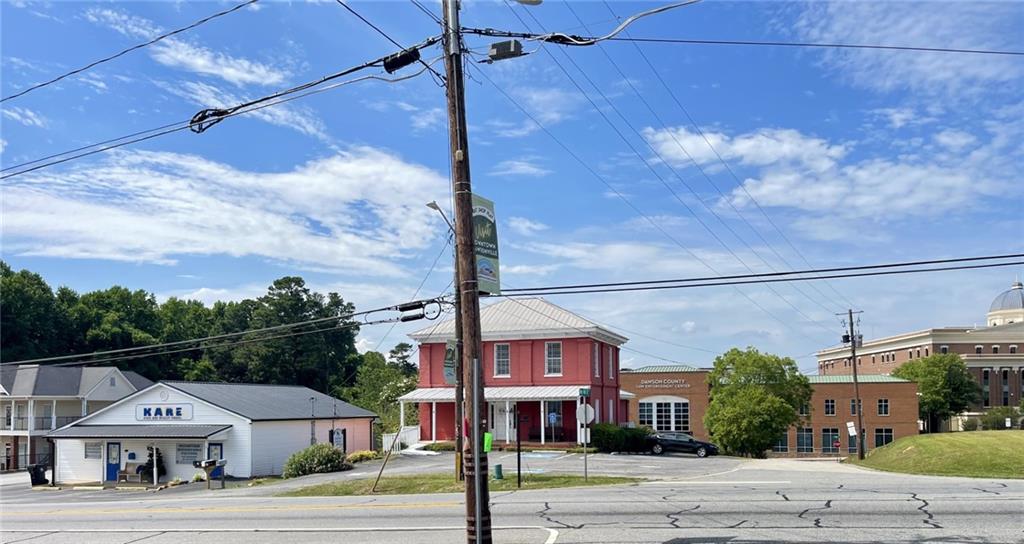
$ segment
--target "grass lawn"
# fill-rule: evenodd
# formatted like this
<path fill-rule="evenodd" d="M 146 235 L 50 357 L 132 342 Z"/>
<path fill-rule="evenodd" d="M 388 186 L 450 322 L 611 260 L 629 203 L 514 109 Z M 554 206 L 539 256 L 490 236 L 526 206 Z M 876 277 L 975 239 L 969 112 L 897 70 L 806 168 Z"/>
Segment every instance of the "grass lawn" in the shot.
<path fill-rule="evenodd" d="M 382 478 L 377 488 L 377 494 L 411 494 L 463 492 L 465 483 L 456 481 L 451 473 L 386 477 Z M 633 483 L 641 479 L 635 478 L 600 476 L 590 476 L 586 483 L 581 475 L 531 474 L 524 475 L 522 489 L 536 489 L 621 484 Z M 371 478 L 314 485 L 282 493 L 278 496 L 334 496 L 365 495 L 369 494 L 374 480 Z M 517 489 L 515 473 L 507 474 L 504 480 L 491 480 L 488 488 L 492 491 L 505 491 Z"/>
<path fill-rule="evenodd" d="M 916 474 L 1000 478 L 1024 478 L 1024 431 L 983 431 L 925 434 L 901 438 L 884 447 L 871 451 L 864 461 L 853 461 L 865 467 L 886 471 Z"/>

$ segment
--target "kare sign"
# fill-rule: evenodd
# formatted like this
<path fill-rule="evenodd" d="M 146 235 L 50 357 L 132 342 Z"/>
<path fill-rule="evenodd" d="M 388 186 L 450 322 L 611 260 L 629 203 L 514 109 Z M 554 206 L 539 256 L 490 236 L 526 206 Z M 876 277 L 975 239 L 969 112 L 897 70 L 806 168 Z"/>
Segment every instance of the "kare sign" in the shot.
<path fill-rule="evenodd" d="M 473 193 L 472 198 L 472 214 L 474 249 L 479 292 L 490 294 L 500 294 L 499 263 L 498 240 L 493 202 Z"/>
<path fill-rule="evenodd" d="M 136 420 L 141 421 L 184 421 L 193 419 L 193 405 L 189 403 L 162 403 L 160 404 L 140 404 L 136 405 Z"/>

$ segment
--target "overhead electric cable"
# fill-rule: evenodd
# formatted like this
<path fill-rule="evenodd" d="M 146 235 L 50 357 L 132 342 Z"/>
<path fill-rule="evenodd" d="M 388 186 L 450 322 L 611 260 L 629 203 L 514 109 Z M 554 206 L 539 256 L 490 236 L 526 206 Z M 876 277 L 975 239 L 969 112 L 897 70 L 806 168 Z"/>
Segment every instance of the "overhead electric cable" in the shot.
<path fill-rule="evenodd" d="M 551 52 L 545 49 L 551 59 L 567 78 L 585 98 L 606 123 L 632 152 L 662 184 L 679 204 L 729 253 L 744 267 L 753 272 L 749 265 L 718 236 L 666 181 L 650 162 L 630 141 Z M 650 144 L 607 97 L 582 68 L 563 50 L 563 54 L 567 59 L 583 76 L 604 100 L 612 110 L 616 112 L 626 125 L 669 167 L 684 186 L 697 197 L 693 190 L 658 153 L 656 149 Z M 765 287 L 805 319 L 828 333 L 833 332 L 822 323 L 807 315 L 788 299 L 769 285 Z M 798 333 L 789 323 L 774 315 L 737 287 L 738 292 L 752 303 L 774 317 L 778 321 Z M 681 247 L 715 274 L 720 274 L 718 270 L 687 247 Z M 518 13 L 506 0 L 505 4 L 519 21 L 529 29 L 529 25 L 520 17 Z M 525 12 L 544 31 L 543 25 L 530 11 Z M 716 213 L 708 208 L 712 214 L 725 224 Z M 698 197 L 703 205 L 703 200 Z"/>
<path fill-rule="evenodd" d="M 750 200 L 772 227 L 788 245 L 799 257 L 807 267 L 813 268 L 809 261 L 784 232 L 772 219 L 765 210 L 749 191 L 715 147 L 706 134 L 679 99 L 676 94 L 661 76 L 660 72 L 650 60 L 640 46 L 634 42 L 634 48 L 645 62 L 658 81 L 683 113 L 711 151 L 735 181 L 737 186 Z M 788 263 L 747 219 L 743 215 L 722 192 L 719 188 L 685 149 L 676 137 L 675 133 L 662 123 L 672 138 L 731 207 L 761 239 L 782 261 L 788 268 L 795 268 Z M 829 282 L 823 283 L 850 307 L 857 306 L 838 290 Z M 603 0 L 604 5 L 613 16 L 618 16 L 607 1 Z M 825 298 L 829 299 L 812 282 L 809 286 Z M 625 80 L 632 85 L 628 78 Z"/>
<path fill-rule="evenodd" d="M 167 38 L 194 28 L 219 17 L 229 14 L 254 3 L 260 0 L 248 0 L 242 3 L 199 20 L 189 25 L 158 36 L 146 42 L 130 47 L 110 56 L 94 61 L 82 67 L 63 74 L 50 80 L 36 84 L 12 95 L 0 99 L 1 102 L 22 96 L 37 89 L 53 84 L 68 77 L 90 69 L 98 65 L 118 58 L 128 53 L 154 44 Z"/>
<path fill-rule="evenodd" d="M 584 284 L 573 284 L 544 287 L 518 288 L 503 288 L 503 292 L 532 293 L 543 295 L 542 291 L 599 287 L 649 285 L 702 282 L 711 281 L 759 278 L 765 278 L 800 275 L 872 270 L 926 266 L 930 265 L 1011 259 L 1024 257 L 1024 253 L 1008 254 L 914 261 L 813 269 L 778 272 L 684 278 Z"/>
<path fill-rule="evenodd" d="M 360 20 L 401 50 L 414 49 L 419 49 L 418 47 L 408 48 L 402 45 L 386 33 L 379 27 L 357 12 L 345 0 L 336 0 L 336 2 Z M 439 84 L 443 85 L 444 77 L 430 66 L 422 60 L 418 61 L 433 74 L 438 79 Z"/>
<path fill-rule="evenodd" d="M 418 0 L 411 0 L 412 3 L 424 13 L 438 24 L 443 25 L 443 21 L 436 15 L 427 8 L 422 5 Z"/>
<path fill-rule="evenodd" d="M 5 168 L 1 172 L 12 170 L 18 170 L 0 177 L 1 180 L 91 155 L 158 137 L 190 128 L 192 120 L 185 120 L 142 131 L 52 155 Z M 257 111 L 269 107 L 335 89 L 339 87 L 363 81 L 372 80 L 382 81 L 388 83 L 395 83 L 413 78 L 425 72 L 425 68 L 414 73 L 404 76 L 393 78 L 388 78 L 378 75 L 369 75 L 343 81 L 297 94 L 291 95 L 281 99 L 238 110 L 225 114 L 216 121 Z M 30 168 L 18 169 L 53 157 L 64 157 Z M 432 64 L 441 58 L 428 61 Z"/>
<path fill-rule="evenodd" d="M 821 280 L 828 279 L 910 274 L 948 271 L 982 269 L 1024 265 L 1024 260 L 1002 263 L 995 263 L 901 270 L 890 270 L 871 272 L 859 272 L 802 277 L 784 278 L 772 278 L 716 282 L 678 284 L 664 285 L 649 285 L 638 287 L 622 287 L 585 289 L 566 291 L 545 291 L 539 294 L 548 295 L 584 294 L 682 289 L 706 287 L 727 286 Z M 538 293 L 505 293 L 495 296 L 518 297 L 537 297 Z"/>
<path fill-rule="evenodd" d="M 0 365 L 8 365 L 31 364 L 72 359 L 79 359 L 87 357 L 96 357 L 142 350 L 148 350 L 233 337 L 298 327 L 335 320 L 343 320 L 365 315 L 389 311 L 398 311 L 409 303 L 403 303 L 390 306 L 361 311 L 337 316 L 329 316 L 296 322 L 204 337 L 156 344 L 96 352 L 32 359 L 0 363 Z M 434 303 L 435 299 L 412 302 L 423 302 L 427 304 Z"/>

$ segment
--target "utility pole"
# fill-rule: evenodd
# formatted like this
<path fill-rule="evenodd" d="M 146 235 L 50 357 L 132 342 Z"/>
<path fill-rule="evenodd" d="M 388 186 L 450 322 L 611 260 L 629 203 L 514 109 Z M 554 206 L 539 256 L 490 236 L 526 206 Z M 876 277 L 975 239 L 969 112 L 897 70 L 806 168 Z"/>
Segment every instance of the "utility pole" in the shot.
<path fill-rule="evenodd" d="M 459 293 L 462 339 L 462 366 L 465 400 L 464 413 L 469 414 L 468 421 L 471 440 L 463 445 L 463 463 L 466 479 L 467 542 L 490 544 L 491 540 L 491 525 L 487 476 L 488 472 L 486 455 L 482 451 L 481 438 L 486 429 L 481 407 L 482 383 L 479 366 L 482 352 L 478 286 L 474 252 L 472 220 L 472 198 L 464 90 L 462 47 L 458 0 L 443 0 L 447 108 L 448 112 L 453 191 L 455 203 L 454 218 L 456 246 L 456 267 L 459 282 L 456 288 Z"/>
<path fill-rule="evenodd" d="M 458 266 L 456 262 L 454 270 L 454 297 L 456 352 L 455 367 L 456 380 L 455 403 L 456 457 L 456 480 L 464 481 L 464 412 L 463 406 L 464 398 L 464 381 L 462 356 L 463 350 L 463 338 L 461 308 L 461 298 Z M 457 261 L 459 253 L 459 248 L 457 239 L 452 242 Z M 454 229 L 453 230 L 453 238 L 455 238 Z"/>
<path fill-rule="evenodd" d="M 857 344 L 857 337 L 855 333 L 853 317 L 854 311 L 850 308 L 848 311 L 849 340 L 851 348 L 851 364 L 853 368 L 852 374 L 853 378 L 856 412 L 857 410 L 857 427 L 858 431 L 857 442 L 857 449 L 858 459 L 863 460 L 865 456 L 864 447 L 864 442 L 863 409 L 859 392 L 858 368 L 856 352 Z"/>

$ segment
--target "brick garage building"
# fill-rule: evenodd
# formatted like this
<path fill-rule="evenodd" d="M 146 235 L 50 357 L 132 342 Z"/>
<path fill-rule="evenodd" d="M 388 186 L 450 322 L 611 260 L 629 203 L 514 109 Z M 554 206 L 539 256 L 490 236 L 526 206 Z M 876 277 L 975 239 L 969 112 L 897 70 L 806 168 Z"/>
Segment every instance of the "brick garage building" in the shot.
<path fill-rule="evenodd" d="M 620 388 L 634 396 L 628 400 L 627 420 L 631 423 L 663 432 L 686 432 L 701 440 L 713 440 L 702 422 L 711 397 L 707 379 L 709 370 L 682 365 L 659 365 L 632 369 L 621 369 Z M 805 415 L 805 422 L 789 431 L 772 449 L 771 454 L 781 456 L 801 456 L 844 455 L 855 450 L 846 430 L 847 421 L 856 422 L 852 376 L 807 376 L 813 388 L 811 403 L 802 410 Z M 860 391 L 867 450 L 886 444 L 900 437 L 919 433 L 917 387 L 915 383 L 884 375 L 865 375 L 860 378 Z M 840 448 L 833 447 L 836 435 L 840 441 Z"/>

